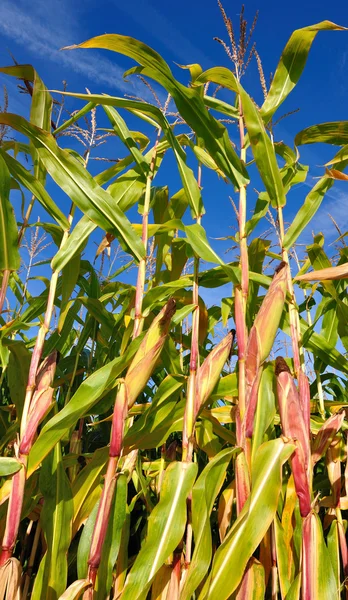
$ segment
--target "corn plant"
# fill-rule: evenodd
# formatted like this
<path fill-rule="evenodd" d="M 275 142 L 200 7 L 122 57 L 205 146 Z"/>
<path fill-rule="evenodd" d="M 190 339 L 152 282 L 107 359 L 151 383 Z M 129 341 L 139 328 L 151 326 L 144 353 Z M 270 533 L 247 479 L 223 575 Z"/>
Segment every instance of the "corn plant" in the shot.
<path fill-rule="evenodd" d="M 276 139 L 278 111 L 300 79 L 312 44 L 319 32 L 345 30 L 329 20 L 294 31 L 284 49 L 269 87 L 253 37 L 257 16 L 249 29 L 242 8 L 238 33 L 219 1 L 228 41 L 217 38 L 228 66 L 209 68 L 188 64 L 189 83 L 179 82 L 162 56 L 139 40 L 118 34 L 102 35 L 63 50 L 71 52 L 104 49 L 124 55 L 137 63 L 125 74 L 140 78 L 155 101 L 99 94 L 59 91 L 59 97 L 75 102 L 78 108 L 66 116 L 61 104 L 55 121 L 54 99 L 33 67 L 26 65 L 3 67 L 0 72 L 23 81 L 31 102 L 30 120 L 7 111 L 7 101 L 0 115 L 0 391 L 0 599 L 229 600 L 265 599 L 302 600 L 348 598 L 348 556 L 345 512 L 348 508 L 347 405 L 348 304 L 347 299 L 348 256 L 344 232 L 339 231 L 338 255 L 332 256 L 321 232 L 314 232 L 313 243 L 300 252 L 299 239 L 336 181 L 348 181 L 348 122 L 311 123 L 295 136 L 293 148 Z M 204 181 L 208 169 L 224 180 L 233 198 L 237 221 L 232 260 L 225 261 L 207 238 Z M 288 193 L 307 178 L 309 166 L 299 163 L 301 144 L 324 143 L 336 146 L 336 153 L 305 197 L 290 226 L 286 227 Z M 257 64 L 264 100 L 260 108 L 243 86 L 243 75 L 253 59 Z M 103 142 L 123 156 L 96 174 L 90 167 L 97 147 Z M 36 274 L 35 248 L 49 241 L 50 261 L 43 260 L 46 276 Z M 174 189 L 163 158 L 173 156 L 180 188 Z M 99 113 L 111 124 L 100 134 L 96 124 Z M 217 304 L 208 306 L 206 289 L 216 289 Z M 252 191 L 254 177 L 263 184 L 255 204 Z M 21 191 L 25 207 L 19 211 L 13 191 Z M 38 202 L 48 219 L 34 219 Z M 25 273 L 24 250 L 31 247 L 30 262 Z M 156 186 L 159 169 L 169 184 Z M 70 210 L 61 209 L 64 193 L 70 200 Z M 221 298 L 224 284 L 230 284 L 231 296 Z M 41 294 L 31 282 L 44 283 Z M 142 222 L 133 222 L 136 206 Z M 100 243 L 96 253 L 93 242 L 97 233 Z M 217 198 L 223 215 L 225 198 Z M 115 251 L 109 270 L 104 266 Z"/>

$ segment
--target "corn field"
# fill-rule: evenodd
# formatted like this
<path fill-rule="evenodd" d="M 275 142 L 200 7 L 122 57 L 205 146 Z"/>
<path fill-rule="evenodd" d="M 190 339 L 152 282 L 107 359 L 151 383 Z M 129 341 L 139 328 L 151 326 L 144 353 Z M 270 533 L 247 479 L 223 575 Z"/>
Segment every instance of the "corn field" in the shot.
<path fill-rule="evenodd" d="M 348 508 L 348 364 L 347 233 L 338 231 L 335 256 L 320 231 L 313 231 L 313 242 L 304 248 L 299 241 L 336 181 L 348 181 L 348 122 L 309 123 L 288 146 L 276 136 L 282 105 L 299 82 L 315 37 L 333 36 L 346 29 L 327 20 L 292 32 L 269 84 L 253 39 L 256 20 L 248 28 L 243 8 L 237 28 L 219 2 L 227 39 L 219 39 L 222 65 L 205 70 L 198 64 L 170 68 L 162 56 L 139 40 L 116 34 L 104 34 L 63 50 L 71 54 L 103 49 L 132 59 L 125 78 L 142 82 L 147 98 L 48 90 L 33 66 L 17 64 L 0 68 L 2 74 L 18 80 L 30 107 L 30 118 L 8 112 L 6 97 L 0 118 L 0 599 L 95 600 L 329 600 L 348 598 L 347 512 Z M 222 231 L 234 247 L 224 255 L 207 235 L 204 182 L 208 175 L 225 183 L 226 197 L 213 199 Z M 312 166 L 299 162 L 302 144 L 331 144 L 333 156 L 313 183 L 306 180 Z M 243 87 L 243 76 L 251 61 L 257 67 L 264 100 L 260 107 Z M 117 143 L 122 156 L 108 163 L 92 161 L 100 144 L 111 148 Z M 287 199 L 296 185 L 303 197 L 295 217 Z M 181 182 L 179 189 L 172 189 L 167 157 Z M 39 260 L 38 254 L 49 245 L 50 261 Z M 68 114 L 64 102 L 74 102 L 76 109 Z M 37 205 L 46 219 L 35 220 Z M 109 125 L 97 127 L 99 116 Z"/>

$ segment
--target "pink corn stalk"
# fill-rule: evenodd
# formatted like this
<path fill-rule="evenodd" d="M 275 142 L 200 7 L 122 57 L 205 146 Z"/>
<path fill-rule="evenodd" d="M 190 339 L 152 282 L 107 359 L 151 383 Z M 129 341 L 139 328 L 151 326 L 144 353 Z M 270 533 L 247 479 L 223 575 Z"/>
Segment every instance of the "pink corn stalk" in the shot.
<path fill-rule="evenodd" d="M 199 331 L 200 317 L 199 294 L 199 286 L 198 282 L 199 276 L 199 257 L 195 255 L 194 262 L 194 268 L 192 288 L 192 303 L 195 307 L 192 316 L 191 344 L 190 355 L 189 375 L 187 385 L 186 405 L 185 409 L 183 429 L 182 454 L 183 460 L 191 461 L 192 460 L 195 419 L 196 401 L 196 383 L 197 373 L 200 365 L 199 346 Z M 202 178 L 202 168 L 200 163 L 198 169 L 197 183 L 199 188 L 201 188 Z M 197 215 L 197 224 L 201 225 L 201 215 Z"/>
<path fill-rule="evenodd" d="M 173 315 L 176 309 L 176 302 L 171 298 L 153 321 L 139 347 L 127 371 L 125 378 L 120 380 L 113 413 L 108 464 L 103 489 L 92 536 L 91 546 L 88 561 L 88 578 L 93 586 L 85 592 L 85 598 L 92 598 L 106 534 L 113 500 L 117 483 L 117 470 L 119 459 L 122 454 L 123 446 L 124 428 L 129 408 L 136 402 L 137 398 L 146 385 L 155 367 L 164 345 Z"/>
<path fill-rule="evenodd" d="M 126 383 L 122 380 L 119 385 L 113 412 L 112 427 L 110 440 L 109 459 L 102 493 L 93 532 L 90 551 L 88 561 L 88 578 L 94 587 L 102 555 L 102 551 L 106 535 L 115 491 L 117 483 L 117 469 L 119 457 L 121 456 L 125 421 L 127 414 L 127 408 L 128 400 Z M 86 595 L 92 594 L 94 592 L 87 590 Z"/>
<path fill-rule="evenodd" d="M 28 455 L 36 436 L 39 424 L 44 417 L 51 405 L 54 391 L 51 385 L 53 381 L 55 373 L 57 357 L 57 352 L 55 351 L 44 360 L 38 371 L 37 383 L 32 398 L 32 404 L 27 416 L 27 424 L 18 448 L 17 457 L 22 464 L 22 468 L 13 476 L 7 514 L 5 531 L 2 543 L 2 549 L 0 559 L 0 566 L 4 564 L 11 556 L 16 542 L 23 503 L 26 478 L 27 455 Z"/>
<path fill-rule="evenodd" d="M 311 475 L 310 448 L 307 428 L 300 401 L 298 391 L 295 385 L 288 366 L 282 357 L 277 357 L 276 362 L 277 392 L 281 425 L 283 433 L 286 437 L 295 439 L 297 448 L 291 458 L 291 462 L 296 491 L 299 499 L 300 511 L 302 517 L 306 517 L 309 513 L 311 509 L 310 488 Z"/>
<path fill-rule="evenodd" d="M 313 600 L 316 596 L 313 587 L 314 578 L 312 572 L 313 567 L 315 563 L 316 550 L 315 545 L 315 535 L 317 528 L 316 517 L 313 513 L 309 513 L 303 522 L 302 541 L 302 574 L 301 597 L 302 600 Z"/>

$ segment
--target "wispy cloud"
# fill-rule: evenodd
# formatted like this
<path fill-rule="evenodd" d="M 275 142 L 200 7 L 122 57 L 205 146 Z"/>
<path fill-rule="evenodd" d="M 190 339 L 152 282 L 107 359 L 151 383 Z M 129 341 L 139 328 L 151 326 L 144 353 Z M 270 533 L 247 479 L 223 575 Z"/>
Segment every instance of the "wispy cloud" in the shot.
<path fill-rule="evenodd" d="M 0 33 L 25 47 L 26 51 L 52 62 L 57 63 L 89 79 L 88 84 L 93 83 L 105 84 L 109 87 L 115 87 L 125 93 L 134 94 L 145 93 L 141 84 L 135 81 L 128 83 L 123 80 L 123 69 L 112 60 L 105 58 L 96 51 L 59 51 L 60 48 L 70 43 L 81 41 L 86 35 L 81 32 L 78 23 L 78 8 L 74 3 L 63 0 L 59 2 L 38 0 L 32 3 L 18 1 L 14 3 L 10 0 L 2 0 L 1 7 Z"/>
<path fill-rule="evenodd" d="M 329 242 L 331 241 L 339 236 L 338 232 L 330 216 L 336 221 L 343 234 L 348 230 L 348 193 L 334 186 L 329 193 L 318 211 L 312 220 L 310 225 L 304 233 L 303 240 L 304 242 L 311 241 L 312 237 L 312 232 L 317 233 L 322 232 Z"/>

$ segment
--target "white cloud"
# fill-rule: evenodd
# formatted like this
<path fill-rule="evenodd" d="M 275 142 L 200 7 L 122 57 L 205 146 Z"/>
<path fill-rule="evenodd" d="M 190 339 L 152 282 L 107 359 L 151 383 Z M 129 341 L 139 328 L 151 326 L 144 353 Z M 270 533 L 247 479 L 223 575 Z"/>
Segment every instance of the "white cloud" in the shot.
<path fill-rule="evenodd" d="M 1 7 L 0 32 L 14 41 L 18 44 L 25 46 L 26 50 L 65 67 L 88 78 L 90 82 L 102 84 L 117 88 L 125 93 L 145 95 L 143 86 L 135 81 L 128 83 L 123 80 L 124 69 L 117 65 L 115 61 L 104 57 L 96 51 L 81 50 L 71 51 L 59 51 L 62 46 L 81 41 L 86 37 L 79 29 L 78 22 L 78 9 L 73 3 L 64 1 L 56 2 L 41 0 L 37 0 L 33 3 L 23 2 L 13 2 L 9 0 L 2 0 Z"/>
<path fill-rule="evenodd" d="M 315 233 L 322 232 L 327 239 L 331 241 L 339 236 L 338 232 L 330 216 L 331 215 L 338 225 L 342 233 L 346 232 L 348 228 L 348 193 L 345 192 L 334 186 L 326 196 L 320 208 L 310 223 L 310 230 Z M 311 232 L 308 232 L 307 237 L 311 236 Z"/>

